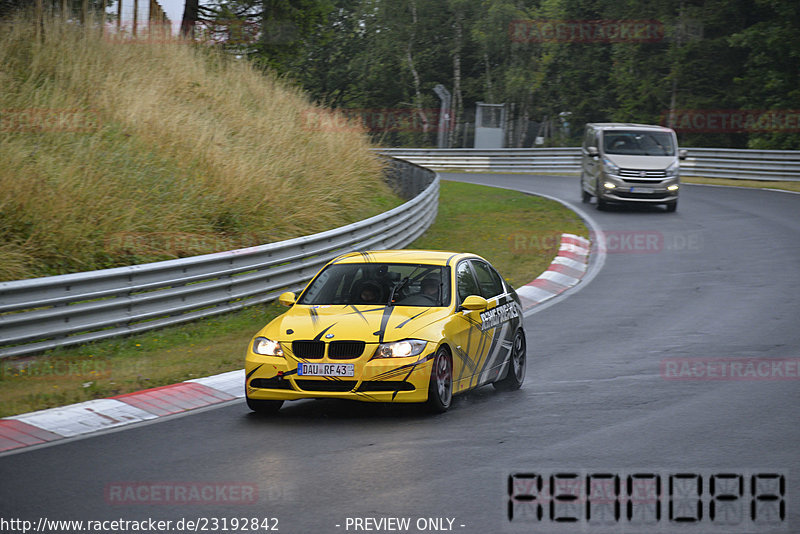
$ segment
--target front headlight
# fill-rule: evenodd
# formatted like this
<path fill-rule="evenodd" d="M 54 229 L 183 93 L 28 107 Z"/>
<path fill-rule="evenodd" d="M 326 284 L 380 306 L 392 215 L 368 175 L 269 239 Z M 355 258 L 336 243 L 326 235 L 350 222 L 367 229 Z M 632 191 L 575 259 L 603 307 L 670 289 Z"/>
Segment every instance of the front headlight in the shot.
<path fill-rule="evenodd" d="M 605 189 L 612 189 L 616 188 L 616 185 L 613 183 L 609 181 L 605 181 L 603 185 Z"/>
<path fill-rule="evenodd" d="M 411 339 L 394 342 L 380 344 L 375 354 L 376 358 L 404 357 L 415 356 L 419 354 L 425 349 L 427 342 L 422 340 Z"/>
<path fill-rule="evenodd" d="M 673 177 L 678 175 L 679 173 L 679 164 L 680 163 L 676 162 L 671 165 L 665 170 L 665 175 L 668 177 Z"/>
<path fill-rule="evenodd" d="M 620 168 L 608 159 L 604 157 L 603 162 L 603 167 L 604 171 L 608 174 L 617 175 L 619 174 Z"/>
<path fill-rule="evenodd" d="M 668 192 L 669 191 L 676 191 L 679 189 L 679 185 L 677 184 L 672 184 L 667 187 Z"/>
<path fill-rule="evenodd" d="M 254 339 L 252 349 L 254 353 L 262 355 L 282 357 L 285 355 L 279 342 L 268 339 L 264 337 L 258 337 Z"/>

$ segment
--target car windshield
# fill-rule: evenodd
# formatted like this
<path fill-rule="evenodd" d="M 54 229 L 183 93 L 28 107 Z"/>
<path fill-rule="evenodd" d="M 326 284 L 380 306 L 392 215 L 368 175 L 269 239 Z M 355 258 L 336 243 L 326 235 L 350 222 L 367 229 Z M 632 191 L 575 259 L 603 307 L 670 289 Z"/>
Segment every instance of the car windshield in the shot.
<path fill-rule="evenodd" d="M 328 266 L 318 275 L 300 297 L 297 303 L 308 305 L 384 305 L 437 307 L 449 305 L 450 299 L 449 267 L 423 264 L 354 263 L 342 263 Z"/>
<path fill-rule="evenodd" d="M 632 155 L 675 156 L 675 144 L 672 136 L 669 132 L 649 131 L 629 131 L 616 130 L 603 132 L 603 146 L 605 154 Z"/>

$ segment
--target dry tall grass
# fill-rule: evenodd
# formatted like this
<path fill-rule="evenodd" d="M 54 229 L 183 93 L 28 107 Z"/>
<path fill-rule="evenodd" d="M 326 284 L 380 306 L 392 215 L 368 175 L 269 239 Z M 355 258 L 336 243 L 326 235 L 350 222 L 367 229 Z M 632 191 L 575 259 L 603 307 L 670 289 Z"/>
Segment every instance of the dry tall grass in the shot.
<path fill-rule="evenodd" d="M 298 90 L 272 76 L 254 71 L 248 63 L 185 43 L 133 42 L 101 36 L 98 30 L 54 21 L 45 22 L 43 41 L 35 39 L 35 25 L 19 19 L 0 30 L 0 281 L 132 264 L 275 241 L 328 229 L 379 213 L 399 202 L 381 181 L 381 163 L 368 150 L 367 136 L 353 128 L 309 128 L 308 116 L 322 113 Z"/>

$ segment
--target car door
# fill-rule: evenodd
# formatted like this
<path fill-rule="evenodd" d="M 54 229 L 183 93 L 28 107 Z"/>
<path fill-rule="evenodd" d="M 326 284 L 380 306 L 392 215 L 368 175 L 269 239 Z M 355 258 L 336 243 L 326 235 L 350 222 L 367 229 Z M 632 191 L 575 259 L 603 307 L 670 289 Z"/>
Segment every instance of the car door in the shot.
<path fill-rule="evenodd" d="M 446 335 L 452 341 L 453 369 L 453 392 L 457 393 L 472 387 L 474 378 L 488 351 L 489 344 L 486 336 L 481 329 L 481 311 L 461 309 L 461 303 L 469 296 L 474 295 L 481 296 L 481 291 L 469 260 L 465 259 L 459 262 L 454 270 L 455 302 L 455 312 L 448 324 Z"/>
<path fill-rule="evenodd" d="M 582 148 L 582 170 L 581 174 L 582 186 L 584 190 L 592 192 L 592 194 L 596 194 L 596 180 L 600 164 L 600 158 L 589 154 L 589 148 L 592 147 L 596 150 L 599 150 L 598 143 L 598 131 L 590 127 L 587 127 Z"/>
<path fill-rule="evenodd" d="M 521 311 L 515 298 L 507 289 L 499 274 L 485 261 L 474 259 L 471 263 L 481 294 L 488 302 L 488 309 L 480 314 L 481 326 L 485 341 L 488 345 L 483 359 L 476 368 L 473 385 L 478 386 L 495 381 L 503 368 L 508 362 L 515 332 L 521 318 Z"/>

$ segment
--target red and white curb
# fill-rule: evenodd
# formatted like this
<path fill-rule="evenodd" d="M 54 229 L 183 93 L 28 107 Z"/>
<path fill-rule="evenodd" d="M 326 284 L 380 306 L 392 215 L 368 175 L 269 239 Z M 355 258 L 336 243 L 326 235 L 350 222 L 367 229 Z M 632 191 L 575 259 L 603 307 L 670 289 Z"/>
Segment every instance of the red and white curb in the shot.
<path fill-rule="evenodd" d="M 222 374 L 126 394 L 115 397 L 88 401 L 72 405 L 44 410 L 0 419 L 0 453 L 20 448 L 78 436 L 180 413 L 244 397 L 244 370 L 237 370 Z"/>
<path fill-rule="evenodd" d="M 218 375 L 190 380 L 176 384 L 55 408 L 0 419 L 0 453 L 105 430 L 176 414 L 225 402 L 244 397 L 244 370 L 237 370 Z M 554 297 L 578 283 L 586 272 L 590 243 L 587 239 L 570 234 L 563 234 L 559 252 L 548 269 L 537 278 L 517 291 L 526 310 Z"/>
<path fill-rule="evenodd" d="M 523 304 L 523 309 L 527 310 L 555 297 L 579 283 L 587 271 L 591 243 L 588 239 L 575 235 L 566 233 L 562 235 L 559 251 L 547 270 L 534 280 L 516 290 Z"/>

